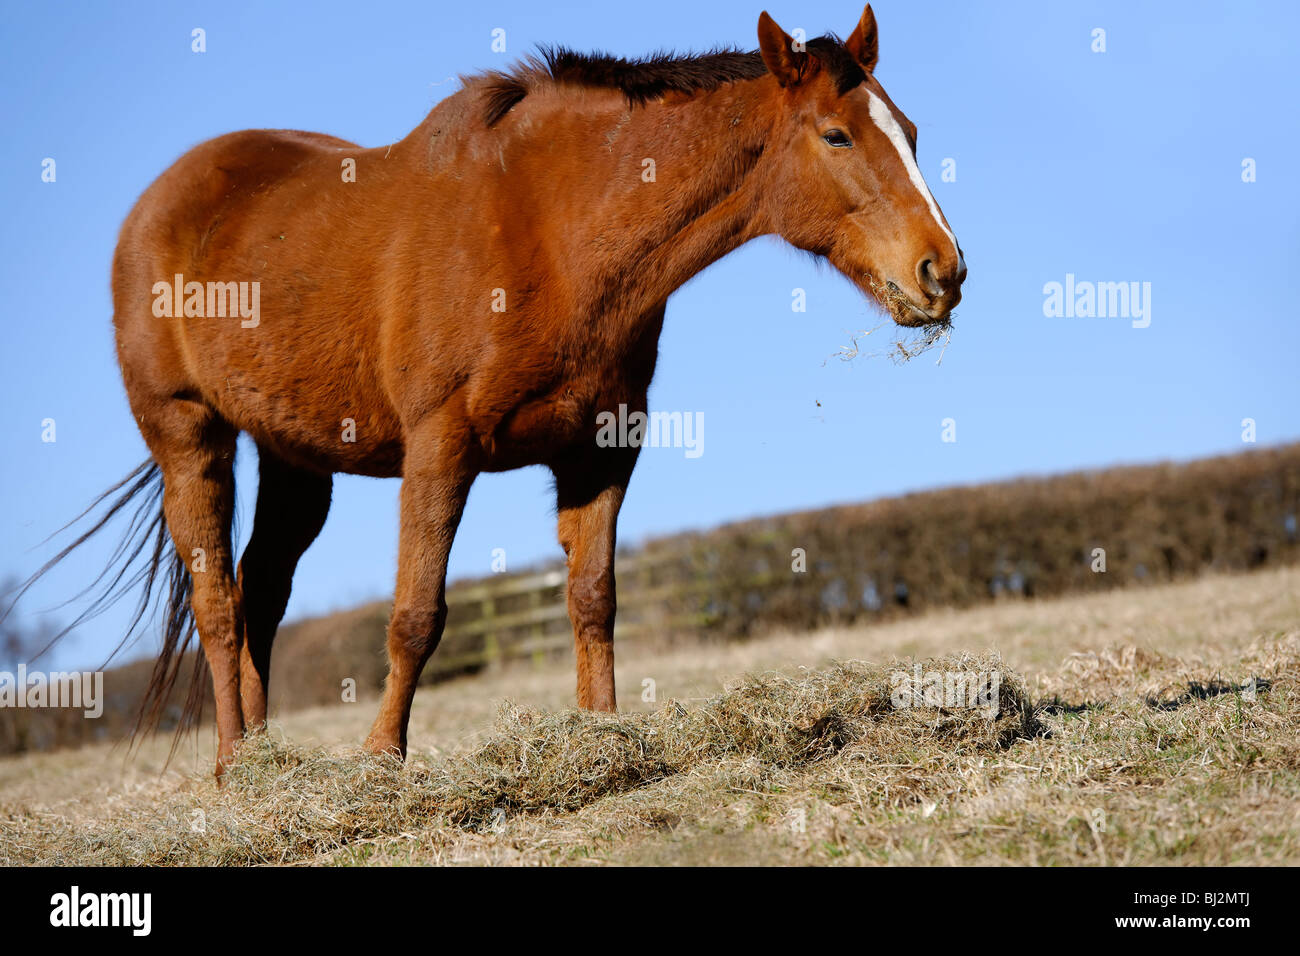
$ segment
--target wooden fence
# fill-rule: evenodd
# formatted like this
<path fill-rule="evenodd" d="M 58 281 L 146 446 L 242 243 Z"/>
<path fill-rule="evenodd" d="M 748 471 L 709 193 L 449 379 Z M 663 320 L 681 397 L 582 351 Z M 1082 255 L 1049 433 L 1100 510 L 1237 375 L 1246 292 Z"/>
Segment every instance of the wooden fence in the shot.
<path fill-rule="evenodd" d="M 532 571 L 455 583 L 448 588 L 448 623 L 440 648 L 430 664 L 435 674 L 460 672 L 503 661 L 529 659 L 539 663 L 552 655 L 569 653 L 573 638 L 565 598 L 566 567 L 557 563 Z M 624 552 L 616 558 L 616 573 L 619 606 L 615 636 L 621 643 L 654 634 L 665 635 L 709 625 L 708 613 L 663 613 L 666 602 L 680 603 L 684 596 L 706 597 L 710 586 L 708 579 L 677 580 L 683 562 L 679 553 L 639 554 Z"/>

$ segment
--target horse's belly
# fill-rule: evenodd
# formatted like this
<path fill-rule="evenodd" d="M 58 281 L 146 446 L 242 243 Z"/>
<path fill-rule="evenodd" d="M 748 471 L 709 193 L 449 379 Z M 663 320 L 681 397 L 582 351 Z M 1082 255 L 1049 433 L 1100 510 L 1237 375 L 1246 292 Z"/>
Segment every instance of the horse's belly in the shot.
<path fill-rule="evenodd" d="M 222 376 L 210 398 L 229 424 L 249 434 L 259 445 L 266 445 L 291 462 L 317 470 L 387 477 L 400 476 L 403 452 L 400 424 L 382 397 L 349 386 L 347 382 L 324 377 L 265 382 L 261 374 L 230 372 Z"/>

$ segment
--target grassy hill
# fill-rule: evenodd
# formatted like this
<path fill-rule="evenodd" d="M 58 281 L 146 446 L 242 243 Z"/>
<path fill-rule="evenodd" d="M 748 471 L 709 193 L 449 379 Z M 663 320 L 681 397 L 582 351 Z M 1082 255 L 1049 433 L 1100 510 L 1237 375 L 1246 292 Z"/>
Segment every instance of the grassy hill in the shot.
<path fill-rule="evenodd" d="M 266 738 L 247 747 L 228 787 L 218 791 L 210 777 L 214 741 L 205 730 L 164 770 L 166 739 L 148 739 L 133 757 L 110 745 L 0 759 L 0 863 L 391 863 L 764 863 L 1293 864 L 1300 855 L 1300 568 L 1280 568 L 1126 591 L 929 612 L 872 627 L 854 626 L 665 650 L 633 642 L 616 669 L 623 712 L 612 717 L 570 711 L 573 675 L 567 661 L 505 666 L 422 689 L 416 697 L 406 766 L 358 752 L 374 706 L 342 703 L 286 713 Z M 986 666 L 995 654 L 1006 671 L 1004 710 L 996 722 L 929 708 L 899 715 L 880 705 L 880 681 L 895 665 Z"/>

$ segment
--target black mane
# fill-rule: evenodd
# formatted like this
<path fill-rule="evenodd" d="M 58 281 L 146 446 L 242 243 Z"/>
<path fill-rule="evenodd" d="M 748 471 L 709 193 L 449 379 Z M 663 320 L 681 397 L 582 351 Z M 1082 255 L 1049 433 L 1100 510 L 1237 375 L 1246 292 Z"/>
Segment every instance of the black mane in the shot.
<path fill-rule="evenodd" d="M 621 90 L 631 105 L 641 105 L 663 94 L 713 90 L 726 83 L 762 76 L 767 70 L 759 52 L 724 48 L 697 55 L 659 53 L 631 60 L 602 53 L 579 53 L 560 46 L 546 46 L 510 71 L 489 73 L 486 77 L 485 120 L 491 127 L 524 98 L 537 81 Z M 842 94 L 865 80 L 863 69 L 835 35 L 831 34 L 806 41 L 806 48 L 832 76 Z"/>

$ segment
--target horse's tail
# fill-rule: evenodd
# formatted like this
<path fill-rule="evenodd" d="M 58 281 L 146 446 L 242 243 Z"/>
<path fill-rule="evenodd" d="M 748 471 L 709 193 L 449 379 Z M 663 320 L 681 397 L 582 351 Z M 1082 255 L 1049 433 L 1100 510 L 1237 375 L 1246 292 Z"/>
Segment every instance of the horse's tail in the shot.
<path fill-rule="evenodd" d="M 70 631 L 117 603 L 129 590 L 144 586 L 129 628 L 104 662 L 104 667 L 122 650 L 141 636 L 141 627 L 150 617 L 150 611 L 162 607 L 163 641 L 145 693 L 137 710 L 131 741 L 135 742 L 142 731 L 158 728 L 196 630 L 191 607 L 192 578 L 171 541 L 163 509 L 163 479 L 160 467 L 148 458 L 123 479 L 99 496 L 85 511 L 59 531 L 65 531 L 88 518 L 92 525 L 41 567 L 19 589 L 0 619 L 7 617 L 17 602 L 38 580 L 125 511 L 130 517 L 128 528 L 103 571 L 71 601 L 99 590 L 90 603 L 71 623 L 55 634 L 35 657 L 40 657 Z M 172 752 L 184 731 L 199 722 L 205 697 L 206 662 L 203 654 L 195 654 L 192 680 L 176 728 Z M 103 514 L 93 516 L 104 505 Z"/>

